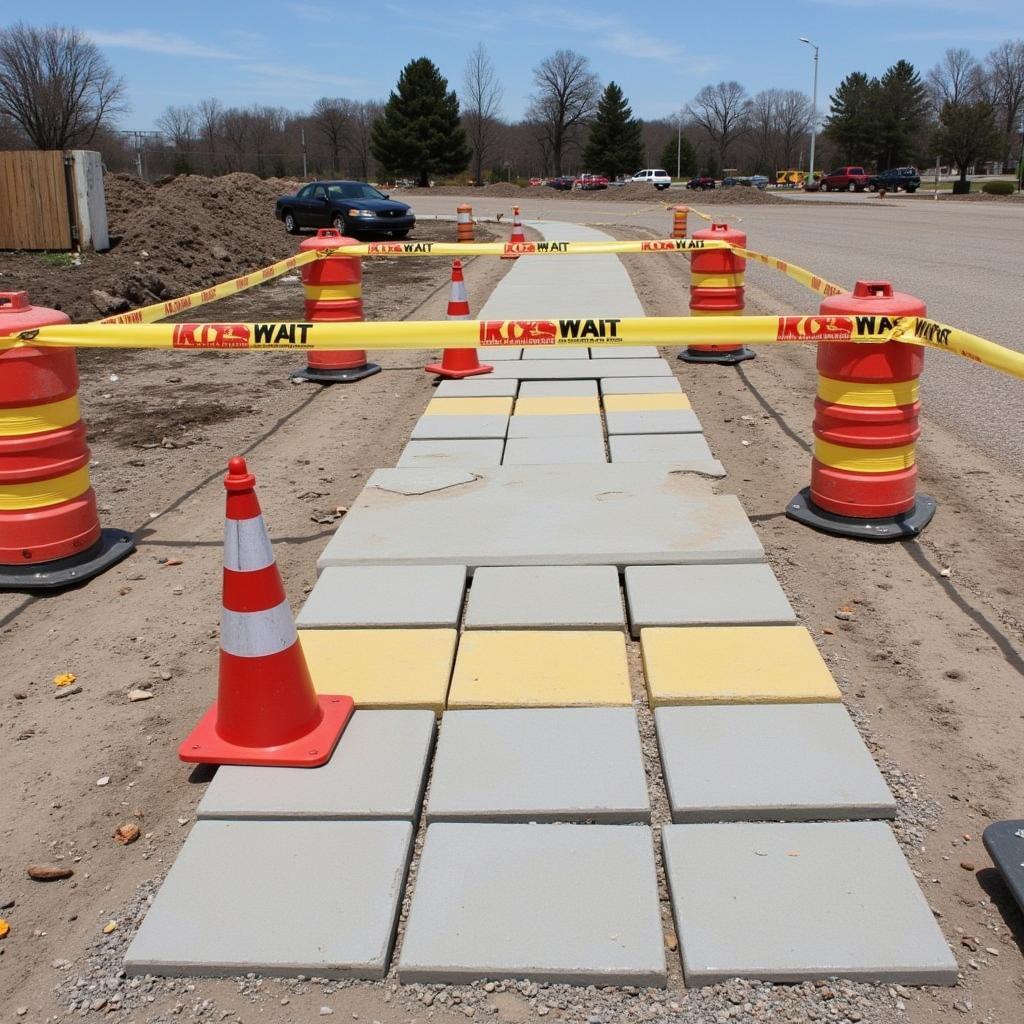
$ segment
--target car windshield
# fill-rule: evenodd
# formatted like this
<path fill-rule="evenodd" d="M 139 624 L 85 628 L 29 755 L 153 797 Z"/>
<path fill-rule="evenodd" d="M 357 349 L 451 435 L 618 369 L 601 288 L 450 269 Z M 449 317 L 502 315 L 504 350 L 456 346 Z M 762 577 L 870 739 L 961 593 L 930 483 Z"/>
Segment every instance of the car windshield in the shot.
<path fill-rule="evenodd" d="M 350 182 L 332 184 L 327 187 L 332 198 L 349 199 L 385 199 L 385 195 L 366 183 Z"/>

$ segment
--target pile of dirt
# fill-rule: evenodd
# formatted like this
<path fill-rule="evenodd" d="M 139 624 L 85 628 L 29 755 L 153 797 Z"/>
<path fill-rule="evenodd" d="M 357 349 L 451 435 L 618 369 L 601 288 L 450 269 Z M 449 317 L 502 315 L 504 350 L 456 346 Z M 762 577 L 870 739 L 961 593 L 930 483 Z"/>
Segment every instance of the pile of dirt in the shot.
<path fill-rule="evenodd" d="M 0 254 L 0 291 L 27 289 L 34 304 L 64 310 L 76 321 L 87 321 L 138 306 L 177 297 L 279 260 L 295 253 L 299 239 L 288 236 L 273 214 L 277 196 L 293 191 L 298 182 L 284 179 L 263 180 L 251 174 L 235 173 L 219 177 L 183 175 L 152 184 L 127 174 L 107 174 L 104 180 L 112 248 L 104 253 L 84 252 L 78 256 L 21 252 Z"/>
<path fill-rule="evenodd" d="M 787 200 L 766 190 L 743 186 L 735 186 L 727 188 L 717 188 L 705 191 L 699 190 L 686 191 L 687 199 L 679 200 L 697 206 L 704 204 L 716 206 L 725 205 L 775 205 L 788 202 Z"/>
<path fill-rule="evenodd" d="M 419 195 L 427 196 L 448 195 L 465 196 L 469 197 L 478 196 L 485 198 L 500 198 L 525 197 L 539 190 L 508 183 L 498 183 L 479 187 L 464 185 L 438 185 L 425 189 L 417 188 L 391 189 L 390 194 L 412 202 Z"/>
<path fill-rule="evenodd" d="M 954 195 L 950 193 L 940 193 L 939 200 L 948 200 L 960 202 L 1006 202 L 1017 203 L 1024 202 L 1024 193 L 1019 193 L 1008 195 L 996 195 L 980 191 L 960 195 Z M 927 189 L 922 189 L 920 194 L 923 198 L 927 193 Z"/>

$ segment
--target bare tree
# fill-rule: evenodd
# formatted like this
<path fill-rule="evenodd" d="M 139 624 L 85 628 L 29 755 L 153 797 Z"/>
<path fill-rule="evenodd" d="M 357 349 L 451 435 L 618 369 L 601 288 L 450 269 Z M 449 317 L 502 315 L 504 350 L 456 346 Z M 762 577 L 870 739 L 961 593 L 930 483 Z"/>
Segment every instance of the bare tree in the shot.
<path fill-rule="evenodd" d="M 348 111 L 350 127 L 345 146 L 349 163 L 349 173 L 363 180 L 369 180 L 375 164 L 371 150 L 371 142 L 373 125 L 383 112 L 384 104 L 379 101 L 356 101 L 349 104 Z"/>
<path fill-rule="evenodd" d="M 197 107 L 197 114 L 203 139 L 206 144 L 208 168 L 212 174 L 217 172 L 218 143 L 221 133 L 224 114 L 222 105 L 217 98 L 207 98 L 200 101 Z"/>
<path fill-rule="evenodd" d="M 61 26 L 34 28 L 20 22 L 0 32 L 0 111 L 18 124 L 38 149 L 62 149 L 91 144 L 100 128 L 108 125 L 115 115 L 125 110 L 125 87 L 94 43 L 78 30 Z"/>
<path fill-rule="evenodd" d="M 251 121 L 246 112 L 237 108 L 228 108 L 221 118 L 221 133 L 226 144 L 227 168 L 231 172 L 244 170 L 246 150 L 249 140 L 251 125 Z"/>
<path fill-rule="evenodd" d="M 544 140 L 541 146 L 549 151 L 554 176 L 562 175 L 563 157 L 568 146 L 577 142 L 579 133 L 595 109 L 599 88 L 598 77 L 590 71 L 589 59 L 570 50 L 560 50 L 545 59 L 534 69 L 534 81 L 538 91 L 533 95 L 527 114 L 528 119 L 536 122 Z"/>
<path fill-rule="evenodd" d="M 196 138 L 197 116 L 195 109 L 190 106 L 177 107 L 172 105 L 167 107 L 156 120 L 156 126 L 171 143 L 175 151 L 174 165 L 176 173 L 193 173 L 192 159 Z"/>
<path fill-rule="evenodd" d="M 798 90 L 784 90 L 779 93 L 776 112 L 776 131 L 777 139 L 776 158 L 778 165 L 775 169 L 793 167 L 797 159 L 797 150 L 802 139 L 810 131 L 813 119 L 811 98 Z"/>
<path fill-rule="evenodd" d="M 324 141 L 330 153 L 330 173 L 338 173 L 341 165 L 340 157 L 350 125 L 349 101 L 338 98 L 320 97 L 313 105 L 311 112 L 312 121 L 316 132 Z"/>
<path fill-rule="evenodd" d="M 701 89 L 687 109 L 691 117 L 703 129 L 716 152 L 720 170 L 725 165 L 728 151 L 733 142 L 749 130 L 751 102 L 744 88 L 736 81 L 723 81 L 714 86 L 708 85 Z"/>
<path fill-rule="evenodd" d="M 952 48 L 946 50 L 941 60 L 927 73 L 926 82 L 934 111 L 937 117 L 946 103 L 958 105 L 975 101 L 980 98 L 985 84 L 983 69 L 977 60 L 966 48 Z"/>
<path fill-rule="evenodd" d="M 482 184 L 484 163 L 492 153 L 497 132 L 503 89 L 497 77 L 495 68 L 483 43 L 478 43 L 470 55 L 465 68 L 464 88 L 461 105 L 468 138 L 473 151 L 474 181 Z"/>
<path fill-rule="evenodd" d="M 750 127 L 754 150 L 754 171 L 763 172 L 775 168 L 776 161 L 778 109 L 780 90 L 774 89 L 766 89 L 756 94 L 751 102 L 750 115 Z"/>
<path fill-rule="evenodd" d="M 1020 116 L 1024 105 L 1024 39 L 1005 41 L 987 55 L 986 62 L 991 98 L 997 111 L 998 125 L 1005 139 L 1004 163 L 1012 163 L 1012 154 Z"/>

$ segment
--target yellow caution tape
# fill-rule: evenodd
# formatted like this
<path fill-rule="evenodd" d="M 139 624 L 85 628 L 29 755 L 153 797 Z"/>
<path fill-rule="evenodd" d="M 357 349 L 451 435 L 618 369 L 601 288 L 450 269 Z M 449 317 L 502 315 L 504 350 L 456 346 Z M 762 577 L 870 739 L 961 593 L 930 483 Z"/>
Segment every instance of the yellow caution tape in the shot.
<path fill-rule="evenodd" d="M 0 409 L 0 436 L 12 437 L 32 435 L 71 426 L 80 420 L 80 409 L 77 395 L 63 400 L 34 406 Z"/>
<path fill-rule="evenodd" d="M 825 279 L 803 268 L 784 260 L 765 254 L 739 247 L 733 247 L 735 252 L 744 258 L 758 262 L 783 273 L 816 293 L 828 296 L 840 294 L 848 290 Z"/>
<path fill-rule="evenodd" d="M 0 511 L 17 511 L 47 507 L 77 498 L 90 488 L 89 468 L 85 466 L 80 469 L 68 474 L 50 479 L 21 484 L 0 483 Z"/>
<path fill-rule="evenodd" d="M 190 294 L 108 317 L 95 322 L 105 324 L 141 324 L 155 322 L 172 315 L 216 301 L 249 289 L 327 255 L 332 250 L 312 250 L 303 252 L 250 273 Z"/>
<path fill-rule="evenodd" d="M 915 463 L 915 448 L 914 444 L 897 447 L 876 449 L 847 447 L 816 439 L 814 449 L 814 454 L 818 461 L 829 467 L 852 472 L 875 473 L 893 472 L 908 468 Z"/>
<path fill-rule="evenodd" d="M 817 395 L 821 400 L 829 403 L 862 408 L 890 408 L 912 404 L 918 401 L 919 393 L 919 383 L 916 378 L 905 382 L 885 383 L 881 382 L 867 383 L 843 381 L 819 376 Z"/>
<path fill-rule="evenodd" d="M 571 318 L 534 320 L 351 322 L 298 322 L 135 324 L 113 325 L 97 323 L 47 326 L 0 337 L 0 350 L 30 346 L 139 349 L 221 349 L 261 351 L 307 349 L 334 350 L 362 349 L 485 348 L 492 346 L 606 347 L 809 343 L 832 342 L 879 343 L 890 341 L 923 345 L 948 351 L 1024 380 L 1024 354 L 926 318 L 811 314 L 791 316 L 736 316 L 617 318 Z"/>
<path fill-rule="evenodd" d="M 954 327 L 922 317 L 899 319 L 890 333 L 893 340 L 925 346 L 953 353 L 993 369 L 1024 379 L 1024 353 L 1000 345 Z"/>
<path fill-rule="evenodd" d="M 521 242 L 460 242 L 400 241 L 374 242 L 340 246 L 333 250 L 320 250 L 323 255 L 349 255 L 373 257 L 438 256 L 445 257 L 494 256 L 635 254 L 653 252 L 687 252 L 698 250 L 731 249 L 731 245 L 725 241 L 688 239 L 654 239 L 593 242 L 545 240 Z"/>
<path fill-rule="evenodd" d="M 720 316 L 713 317 L 561 318 L 523 320 L 468 320 L 377 322 L 321 322 L 191 323 L 112 325 L 94 324 L 47 326 L 0 339 L 0 348 L 28 345 L 46 345 L 99 348 L 141 348 L 269 350 L 322 349 L 330 350 L 363 349 L 479 348 L 485 353 L 489 346 L 559 347 L 771 343 L 804 343 L 822 341 L 852 341 L 879 342 L 887 339 L 892 323 L 881 317 L 774 316 Z"/>

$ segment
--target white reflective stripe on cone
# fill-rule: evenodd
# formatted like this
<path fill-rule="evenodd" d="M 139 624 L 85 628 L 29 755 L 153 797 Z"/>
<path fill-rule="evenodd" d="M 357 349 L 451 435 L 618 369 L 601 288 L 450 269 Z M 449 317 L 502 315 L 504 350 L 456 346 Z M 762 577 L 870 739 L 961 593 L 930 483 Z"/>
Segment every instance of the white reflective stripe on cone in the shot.
<path fill-rule="evenodd" d="M 460 302 L 468 302 L 468 295 L 464 281 L 454 281 L 451 285 L 449 300 L 451 302 L 455 301 Z"/>
<path fill-rule="evenodd" d="M 226 519 L 224 538 L 224 568 L 236 571 L 253 571 L 266 568 L 274 562 L 273 550 L 262 515 L 253 518 L 242 520 Z"/>
<path fill-rule="evenodd" d="M 254 612 L 237 612 L 222 608 L 221 623 L 221 648 L 227 653 L 241 657 L 261 657 L 280 653 L 298 641 L 294 621 L 287 599 L 269 610 Z"/>

